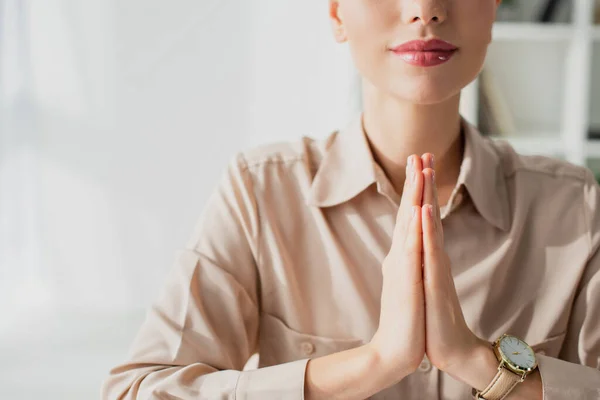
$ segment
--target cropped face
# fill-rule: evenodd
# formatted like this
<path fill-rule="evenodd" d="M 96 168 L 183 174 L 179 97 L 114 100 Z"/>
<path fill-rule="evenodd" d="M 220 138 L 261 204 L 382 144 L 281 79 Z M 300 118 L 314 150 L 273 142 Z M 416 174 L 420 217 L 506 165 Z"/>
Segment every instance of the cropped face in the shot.
<path fill-rule="evenodd" d="M 441 102 L 458 94 L 460 90 L 473 80 L 481 70 L 491 38 L 492 27 L 500 0 L 329 0 L 330 17 L 333 24 L 334 34 L 338 42 L 348 42 L 355 65 L 363 77 L 376 89 L 399 99 L 419 104 L 432 104 Z"/>

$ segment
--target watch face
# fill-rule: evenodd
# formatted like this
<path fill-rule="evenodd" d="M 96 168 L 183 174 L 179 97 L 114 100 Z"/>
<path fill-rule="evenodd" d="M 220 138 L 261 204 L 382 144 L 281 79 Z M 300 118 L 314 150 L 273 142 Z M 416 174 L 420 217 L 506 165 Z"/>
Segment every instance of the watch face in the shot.
<path fill-rule="evenodd" d="M 500 349 L 505 357 L 507 359 L 513 364 L 521 369 L 526 370 L 532 369 L 536 364 L 536 359 L 532 349 L 523 341 L 513 336 L 506 336 L 500 341 L 499 345 Z"/>

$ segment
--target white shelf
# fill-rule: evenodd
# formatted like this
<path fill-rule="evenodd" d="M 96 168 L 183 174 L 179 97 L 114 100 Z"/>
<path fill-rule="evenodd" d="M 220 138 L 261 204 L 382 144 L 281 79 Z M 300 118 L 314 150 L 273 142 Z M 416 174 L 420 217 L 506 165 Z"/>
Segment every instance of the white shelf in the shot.
<path fill-rule="evenodd" d="M 560 41 L 568 41 L 572 36 L 574 30 L 572 25 L 568 24 L 557 24 L 527 23 L 495 22 L 493 29 L 493 36 L 494 40 L 511 41 L 549 41 L 553 42 Z"/>
<path fill-rule="evenodd" d="M 528 134 L 525 135 L 512 137 L 496 136 L 491 136 L 495 140 L 503 140 L 510 143 L 518 153 L 528 155 L 548 155 L 552 156 L 563 155 L 565 150 L 563 140 L 561 139 L 559 134 L 550 135 Z"/>
<path fill-rule="evenodd" d="M 587 159 L 592 158 L 600 160 L 600 140 L 588 140 L 588 130 L 592 120 L 590 103 L 598 100 L 599 92 L 592 87 L 596 66 L 592 67 L 595 46 L 600 45 L 600 25 L 592 25 L 592 17 L 596 0 L 573 0 L 572 23 L 495 22 L 493 29 L 493 38 L 495 43 L 500 43 L 497 49 L 510 56 L 513 47 L 517 56 L 523 58 L 516 61 L 507 57 L 498 57 L 492 64 L 504 73 L 498 75 L 506 84 L 511 76 L 517 73 L 532 74 L 532 86 L 541 87 L 540 82 L 547 82 L 547 90 L 538 91 L 540 103 L 531 109 L 537 112 L 534 127 L 540 124 L 540 131 L 530 131 L 516 132 L 514 136 L 493 137 L 497 140 L 506 140 L 521 154 L 536 154 L 562 158 L 577 165 L 585 165 Z M 461 99 L 461 113 L 476 122 L 478 118 L 480 103 L 478 90 L 464 90 Z M 539 44 L 548 47 L 531 57 L 545 57 L 541 66 L 527 59 L 528 52 L 523 48 L 522 44 L 534 45 Z M 529 81 L 520 75 L 519 86 L 507 86 L 505 90 L 526 93 Z M 517 95 L 510 99 L 520 112 L 527 104 Z M 561 110 L 556 109 L 556 104 L 546 100 L 555 98 L 560 101 Z M 542 112 L 542 107 L 548 107 L 547 115 Z M 512 68 L 517 62 L 522 69 Z M 543 126 L 551 126 L 551 130 L 544 130 Z M 544 76 L 552 79 L 543 80 Z M 521 119 L 529 118 L 521 115 Z M 600 174 L 600 166 L 596 172 Z M 556 121 L 559 116 L 560 124 Z"/>
<path fill-rule="evenodd" d="M 588 158 L 600 158 L 600 139 L 589 139 L 586 144 L 586 154 Z"/>

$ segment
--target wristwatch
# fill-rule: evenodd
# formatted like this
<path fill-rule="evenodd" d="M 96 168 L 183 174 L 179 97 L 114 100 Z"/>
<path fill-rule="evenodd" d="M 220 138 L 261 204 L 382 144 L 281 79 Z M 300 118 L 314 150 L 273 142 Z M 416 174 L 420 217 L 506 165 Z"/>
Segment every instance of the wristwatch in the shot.
<path fill-rule="evenodd" d="M 472 393 L 475 399 L 490 400 L 503 400 L 514 389 L 517 384 L 523 382 L 527 376 L 537 369 L 537 362 L 535 354 L 532 348 L 522 340 L 512 335 L 504 334 L 492 344 L 495 355 L 500 363 L 498 367 L 498 372 L 490 384 L 482 391 L 478 391 L 474 388 Z"/>

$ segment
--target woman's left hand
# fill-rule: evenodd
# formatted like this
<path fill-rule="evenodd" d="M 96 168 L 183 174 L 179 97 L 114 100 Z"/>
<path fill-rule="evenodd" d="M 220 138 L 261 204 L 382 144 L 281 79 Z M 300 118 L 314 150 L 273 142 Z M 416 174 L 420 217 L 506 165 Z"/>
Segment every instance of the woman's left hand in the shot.
<path fill-rule="evenodd" d="M 467 325 L 460 305 L 451 270 L 450 260 L 444 248 L 444 239 L 434 171 L 433 156 L 428 153 L 422 156 L 423 164 L 424 187 L 422 205 L 423 253 L 423 266 L 426 324 L 426 353 L 431 363 L 439 369 L 451 375 L 455 375 L 486 351 L 493 354 L 489 344 L 476 336 Z"/>

